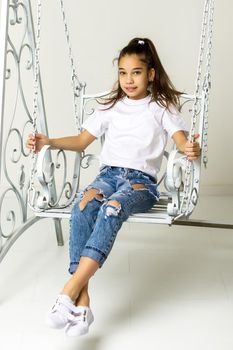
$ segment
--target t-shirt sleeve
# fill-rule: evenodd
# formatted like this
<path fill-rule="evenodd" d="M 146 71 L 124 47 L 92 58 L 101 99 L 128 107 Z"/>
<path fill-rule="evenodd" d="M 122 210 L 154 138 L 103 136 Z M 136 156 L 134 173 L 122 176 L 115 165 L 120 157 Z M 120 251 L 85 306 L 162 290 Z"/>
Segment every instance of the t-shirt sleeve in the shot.
<path fill-rule="evenodd" d="M 165 109 L 162 116 L 162 125 L 164 129 L 168 134 L 171 138 L 175 132 L 183 130 L 188 136 L 188 129 L 186 124 L 181 114 L 176 110 L 170 111 L 167 109 Z"/>
<path fill-rule="evenodd" d="M 82 129 L 84 129 L 91 133 L 91 134 L 97 138 L 98 138 L 104 134 L 108 128 L 108 120 L 106 111 L 96 110 L 95 110 L 93 114 L 86 119 L 82 125 Z"/>

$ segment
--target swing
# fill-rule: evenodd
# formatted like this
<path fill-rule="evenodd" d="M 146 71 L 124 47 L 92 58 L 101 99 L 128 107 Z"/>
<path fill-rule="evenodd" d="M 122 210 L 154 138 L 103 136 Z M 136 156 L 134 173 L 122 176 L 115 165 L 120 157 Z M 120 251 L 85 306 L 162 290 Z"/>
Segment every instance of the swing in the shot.
<path fill-rule="evenodd" d="M 128 222 L 134 222 L 168 224 L 175 224 L 198 225 L 197 221 L 190 220 L 189 218 L 196 206 L 198 201 L 201 170 L 201 162 L 206 166 L 207 162 L 208 109 L 209 102 L 210 82 L 210 66 L 212 43 L 213 22 L 214 4 L 214 0 L 206 0 L 204 8 L 200 49 L 197 73 L 196 88 L 194 95 L 182 95 L 182 106 L 191 103 L 191 116 L 190 141 L 194 139 L 194 135 L 197 131 L 201 135 L 200 142 L 202 153 L 198 160 L 193 161 L 189 161 L 174 148 L 169 152 L 165 152 L 164 156 L 167 161 L 167 166 L 158 183 L 159 185 L 163 182 L 165 191 L 161 193 L 161 200 L 147 213 L 130 215 Z M 56 201 L 54 201 L 52 188 L 54 178 L 55 164 L 48 161 L 49 153 L 51 152 L 50 147 L 46 145 L 42 149 L 37 157 L 34 152 L 33 157 L 30 181 L 28 201 L 30 206 L 37 216 L 44 217 L 69 218 L 72 204 L 79 190 L 78 186 L 80 174 L 80 167 L 84 167 L 83 162 L 85 159 L 87 168 L 96 156 L 90 154 L 86 155 L 85 152 L 76 155 L 73 178 L 72 184 L 65 181 Z M 85 89 L 85 84 L 80 83 L 75 68 L 63 0 L 60 0 L 60 4 L 71 65 L 71 82 L 73 87 L 74 105 L 74 112 L 78 134 L 81 130 L 81 126 L 86 114 L 86 107 L 89 102 L 108 95 L 111 92 L 106 92 L 90 95 L 86 94 Z M 41 6 L 41 0 L 37 1 L 37 29 L 35 53 L 34 97 L 33 132 L 37 133 L 36 126 L 37 98 L 38 92 L 40 40 Z M 60 204 L 60 200 L 68 184 L 69 192 L 66 203 Z M 36 174 L 42 189 L 41 191 L 36 191 L 34 184 L 35 174 Z M 209 224 L 204 222 L 198 222 L 202 226 Z M 204 73 L 203 68 L 204 63 L 207 65 Z M 64 151 L 58 151 L 65 156 Z M 206 53 L 206 60 L 204 56 Z"/>
<path fill-rule="evenodd" d="M 24 147 L 24 138 L 28 125 L 36 133 L 40 123 L 40 130 L 44 135 L 48 133 L 41 81 L 39 56 L 40 52 L 41 0 L 37 0 L 37 28 L 34 36 L 34 30 L 30 0 L 2 0 L 0 40 L 0 172 L 1 179 L 0 196 L 0 262 L 20 235 L 36 222 L 43 218 L 50 218 L 54 220 L 58 245 L 63 245 L 61 218 L 69 218 L 72 204 L 80 190 L 80 171 L 86 172 L 95 158 L 94 154 L 57 151 L 50 150 L 49 146 L 45 146 L 38 154 L 33 154 L 31 160 L 31 173 L 27 172 L 29 154 Z M 174 148 L 164 153 L 163 172 L 160 176 L 158 184 L 162 188 L 160 201 L 147 213 L 131 215 L 128 222 L 156 223 L 171 225 L 182 225 L 215 227 L 233 229 L 233 224 L 210 222 L 191 219 L 191 215 L 198 204 L 201 170 L 202 164 L 207 165 L 208 110 L 210 86 L 210 65 L 212 42 L 214 0 L 205 0 L 195 92 L 191 95 L 182 95 L 182 113 L 187 109 L 190 122 L 190 141 L 195 133 L 200 133 L 201 157 L 195 161 L 187 161 L 185 156 L 181 154 Z M 60 4 L 69 55 L 71 70 L 71 81 L 73 92 L 74 115 L 78 133 L 80 132 L 82 123 L 86 116 L 92 113 L 92 103 L 99 98 L 107 96 L 109 92 L 93 94 L 87 94 L 85 84 L 80 82 L 74 63 L 63 0 L 60 0 Z M 34 87 L 33 114 L 27 105 L 22 84 L 22 54 L 25 50 L 29 56 L 25 69 L 33 73 Z M 9 124 L 4 135 L 4 111 L 6 81 L 16 77 L 16 93 L 10 104 L 14 106 L 12 114 L 8 112 L 6 120 Z M 18 49 L 14 44 L 8 27 L 17 28 L 24 25 L 23 36 Z M 55 177 L 61 166 L 61 158 L 64 163 L 64 167 L 61 187 L 55 181 Z M 16 71 L 15 77 L 12 73 L 7 61 L 8 55 L 12 57 Z M 19 113 L 22 126 L 18 127 L 16 123 L 17 110 L 19 101 L 23 107 Z M 70 153 L 75 155 L 72 167 L 68 167 L 67 160 Z M 19 180 L 15 180 L 10 172 L 12 164 L 19 167 L 14 173 Z M 68 170 L 73 167 L 72 175 L 68 179 Z M 2 214 L 6 209 L 5 222 Z M 34 212 L 30 215 L 29 206 Z M 16 208 L 12 206 L 16 200 Z M 8 148 L 11 147 L 11 157 Z M 11 162 L 9 168 L 7 162 Z"/>

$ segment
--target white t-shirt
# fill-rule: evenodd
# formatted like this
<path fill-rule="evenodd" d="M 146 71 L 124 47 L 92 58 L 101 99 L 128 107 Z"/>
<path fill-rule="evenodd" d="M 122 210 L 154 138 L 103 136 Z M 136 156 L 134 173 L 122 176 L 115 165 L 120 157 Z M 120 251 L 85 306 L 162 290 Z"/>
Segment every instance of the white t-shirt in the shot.
<path fill-rule="evenodd" d="M 115 166 L 136 169 L 149 174 L 155 177 L 160 168 L 167 141 L 167 135 L 171 136 L 176 132 L 180 130 L 188 131 L 181 115 L 175 110 L 171 113 L 165 108 L 160 106 L 155 102 L 151 101 L 150 95 L 142 99 L 136 100 L 125 97 L 116 103 L 115 106 L 107 110 L 105 106 L 102 106 L 98 109 L 83 123 L 82 128 L 85 129 L 97 138 L 105 134 L 105 141 L 101 153 L 99 157 L 101 165 Z"/>

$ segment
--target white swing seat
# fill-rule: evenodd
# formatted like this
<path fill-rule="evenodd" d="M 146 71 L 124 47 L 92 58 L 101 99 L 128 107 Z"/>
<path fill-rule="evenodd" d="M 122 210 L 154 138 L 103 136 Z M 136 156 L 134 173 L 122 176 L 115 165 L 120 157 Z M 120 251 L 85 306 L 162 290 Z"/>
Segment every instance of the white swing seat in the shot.
<path fill-rule="evenodd" d="M 191 189 L 195 197 L 188 210 L 185 214 L 181 212 L 181 204 L 183 192 L 186 158 L 173 148 L 168 154 L 167 150 L 164 154 L 167 164 L 165 172 L 159 181 L 159 185 L 164 185 L 165 191 L 161 193 L 160 201 L 148 212 L 131 215 L 127 221 L 141 223 L 154 223 L 171 225 L 176 220 L 182 218 L 187 219 L 196 205 L 199 191 L 199 185 L 201 158 L 196 161 L 192 161 L 192 180 Z M 54 183 L 54 172 L 56 168 L 51 160 L 51 153 L 50 147 L 46 144 L 39 153 L 37 161 L 37 168 L 36 172 L 38 180 L 42 188 L 37 194 L 34 203 L 31 207 L 35 211 L 35 215 L 40 217 L 59 218 L 69 218 L 70 216 L 73 201 L 77 196 L 78 192 L 80 192 L 79 185 L 80 170 L 82 161 L 86 156 L 77 153 L 76 156 L 72 183 L 69 197 L 66 204 L 59 204 L 59 200 L 53 205 L 51 200 L 52 196 L 51 188 Z M 106 92 L 93 95 L 87 95 L 84 93 L 85 85 L 83 85 L 83 91 L 80 95 L 80 119 L 82 123 L 88 113 L 86 111 L 86 105 L 89 102 L 108 95 Z M 182 107 L 188 102 L 193 102 L 196 97 L 184 94 L 182 97 Z M 203 118 L 202 111 L 200 108 L 199 122 L 200 126 L 199 131 L 201 135 L 202 122 Z M 88 158 L 92 160 L 97 156 L 88 154 Z M 57 198 L 61 198 L 62 191 L 64 193 L 64 188 L 61 189 Z M 50 174 L 46 174 L 46 169 L 49 169 Z M 65 157 L 66 152 L 62 151 Z"/>
<path fill-rule="evenodd" d="M 171 225 L 173 220 L 173 217 L 168 214 L 167 211 L 167 207 L 168 203 L 171 203 L 171 200 L 170 200 L 164 196 L 163 198 L 162 195 L 159 201 L 151 210 L 146 213 L 140 213 L 131 215 L 128 219 L 127 222 L 138 223 L 164 224 Z M 36 216 L 43 217 L 52 218 L 69 219 L 70 217 L 72 205 L 69 206 L 64 208 L 60 208 L 46 209 L 45 210 L 36 212 Z"/>

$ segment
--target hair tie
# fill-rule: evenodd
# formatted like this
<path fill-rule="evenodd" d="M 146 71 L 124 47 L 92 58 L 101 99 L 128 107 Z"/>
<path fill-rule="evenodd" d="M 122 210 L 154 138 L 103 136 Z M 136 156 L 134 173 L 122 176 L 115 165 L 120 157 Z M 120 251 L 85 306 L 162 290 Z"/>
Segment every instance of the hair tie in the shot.
<path fill-rule="evenodd" d="M 145 44 L 144 40 L 138 40 L 138 44 L 143 45 Z"/>

